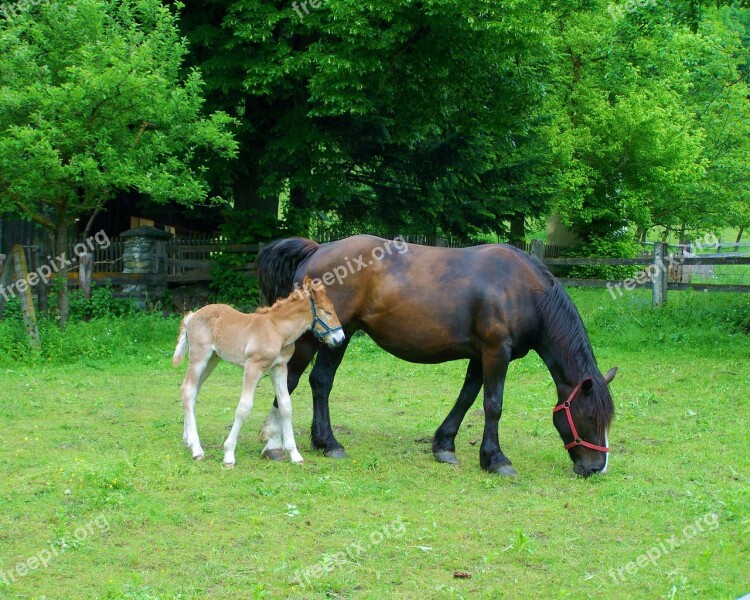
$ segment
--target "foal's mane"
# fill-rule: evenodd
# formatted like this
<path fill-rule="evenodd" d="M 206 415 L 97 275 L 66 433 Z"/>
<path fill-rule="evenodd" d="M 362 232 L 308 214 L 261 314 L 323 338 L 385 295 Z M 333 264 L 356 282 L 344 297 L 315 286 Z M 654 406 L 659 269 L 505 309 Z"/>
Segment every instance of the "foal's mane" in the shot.
<path fill-rule="evenodd" d="M 543 322 L 543 340 L 552 347 L 556 348 L 565 370 L 580 382 L 589 375 L 592 379 L 592 392 L 589 398 L 592 405 L 600 434 L 607 429 L 614 415 L 614 405 L 606 383 L 597 366 L 588 334 L 578 311 L 571 299 L 562 286 L 545 265 L 535 261 L 536 267 L 551 285 L 537 300 L 537 310 Z"/>
<path fill-rule="evenodd" d="M 304 297 L 304 292 L 302 288 L 294 289 L 294 292 L 287 296 L 282 298 L 277 299 L 271 306 L 258 307 L 255 312 L 259 314 L 265 314 L 274 311 L 284 305 L 294 300 L 301 299 L 299 298 Z"/>

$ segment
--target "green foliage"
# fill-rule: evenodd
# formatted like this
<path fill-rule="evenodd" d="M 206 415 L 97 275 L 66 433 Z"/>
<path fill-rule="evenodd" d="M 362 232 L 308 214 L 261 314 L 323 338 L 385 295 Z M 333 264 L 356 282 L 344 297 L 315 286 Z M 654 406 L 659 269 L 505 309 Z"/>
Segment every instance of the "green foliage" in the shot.
<path fill-rule="evenodd" d="M 251 312 L 261 304 L 261 295 L 257 278 L 248 276 L 241 269 L 249 255 L 245 254 L 224 253 L 213 259 L 211 269 L 212 279 L 210 286 L 212 302 L 228 304 L 243 312 Z"/>
<path fill-rule="evenodd" d="M 110 318 L 125 318 L 134 316 L 140 311 L 134 299 L 128 298 L 118 298 L 113 295 L 113 291 L 110 285 L 104 286 L 92 285 L 91 299 L 86 299 L 81 290 L 73 290 L 70 294 L 70 313 L 72 318 L 80 320 L 91 318 L 95 319 Z"/>
<path fill-rule="evenodd" d="M 750 151 L 750 107 L 747 102 L 748 10 L 737 7 L 706 7 L 697 13 L 698 22 L 682 18 L 680 5 L 654 2 L 613 20 L 604 1 L 560 8 L 554 90 L 547 105 L 556 127 L 555 148 L 561 187 L 557 208 L 565 221 L 585 237 L 601 237 L 630 224 L 644 232 L 652 227 L 681 234 L 686 230 L 705 231 L 720 224 L 749 222 L 750 208 L 747 155 Z"/>
<path fill-rule="evenodd" d="M 62 3 L 44 3 L 3 24 L 0 30 L 0 156 L 0 207 L 17 212 L 52 228 L 61 219 L 65 224 L 102 206 L 118 190 L 136 188 L 158 201 L 174 200 L 190 204 L 207 198 L 198 161 L 201 151 L 215 151 L 232 157 L 236 146 L 227 128 L 233 121 L 222 112 L 203 117 L 202 81 L 198 71 L 182 72 L 187 47 L 177 32 L 175 15 L 155 0 L 132 0 L 115 4 L 92 0 L 74 0 Z"/>
<path fill-rule="evenodd" d="M 606 237 L 594 237 L 579 245 L 565 250 L 561 253 L 561 257 L 573 257 L 624 258 L 634 258 L 638 256 L 642 249 L 641 245 L 633 240 L 631 235 L 625 230 L 619 234 Z M 585 266 L 559 267 L 555 268 L 555 274 L 560 277 L 565 277 L 585 279 L 600 279 L 623 280 L 636 274 L 639 270 L 638 266 L 618 265 L 587 265 Z"/>
<path fill-rule="evenodd" d="M 397 233 L 477 233 L 504 230 L 503 220 L 518 211 L 537 216 L 546 210 L 552 185 L 544 176 L 545 138 L 532 130 L 543 95 L 546 64 L 549 58 L 549 32 L 542 4 L 479 0 L 475 2 L 394 0 L 376 3 L 329 0 L 305 14 L 299 6 L 286 0 L 213 2 L 187 2 L 181 24 L 193 47 L 192 61 L 204 71 L 213 106 L 243 119 L 239 134 L 241 162 L 221 171 L 219 185 L 231 179 L 236 197 L 261 206 L 275 216 L 280 196 L 290 197 L 286 219 L 300 214 L 302 222 L 310 221 L 310 209 L 321 215 L 335 214 L 346 227 L 367 230 L 374 224 Z"/>
<path fill-rule="evenodd" d="M 29 346 L 22 319 L 10 317 L 0 321 L 0 360 L 9 364 L 19 361 L 26 361 L 32 364 L 70 364 L 82 362 L 93 363 L 117 359 L 144 357 L 154 359 L 153 350 L 150 346 L 155 339 L 161 339 L 167 330 L 176 336 L 177 326 L 175 319 L 166 319 L 159 315 L 143 313 L 133 313 L 126 318 L 107 316 L 86 322 L 73 320 L 67 330 L 60 329 L 53 319 L 39 318 L 39 328 L 42 346 L 40 351 L 32 351 Z"/>

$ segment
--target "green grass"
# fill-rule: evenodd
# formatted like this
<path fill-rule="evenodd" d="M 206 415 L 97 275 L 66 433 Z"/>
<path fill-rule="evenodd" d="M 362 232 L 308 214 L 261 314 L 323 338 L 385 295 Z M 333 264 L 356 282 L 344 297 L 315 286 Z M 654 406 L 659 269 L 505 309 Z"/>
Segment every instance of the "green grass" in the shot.
<path fill-rule="evenodd" d="M 179 386 L 185 370 L 169 366 L 178 320 L 149 317 L 75 324 L 63 335 L 45 329 L 54 349 L 30 356 L 21 346 L 18 322 L 0 323 L 0 571 L 6 572 L 89 524 L 85 539 L 6 587 L 0 582 L 0 598 L 736 598 L 750 591 L 746 557 L 750 551 L 748 425 L 750 337 L 745 333 L 750 299 L 739 296 L 675 293 L 664 310 L 650 310 L 647 292 L 635 292 L 614 302 L 605 290 L 576 290 L 572 294 L 585 319 L 602 371 L 616 364 L 621 369 L 612 386 L 618 413 L 610 434 L 611 472 L 586 480 L 577 478 L 550 419 L 555 390 L 543 364 L 533 355 L 511 365 L 500 432 L 501 444 L 520 474 L 515 480 L 488 475 L 478 468 L 478 447 L 483 425 L 479 403 L 470 411 L 456 441 L 460 467 L 436 464 L 428 441 L 456 398 L 466 364 L 412 365 L 385 354 L 366 338 L 356 338 L 339 372 L 331 401 L 332 420 L 351 460 L 334 462 L 309 449 L 311 405 L 307 380 L 293 397 L 295 429 L 305 465 L 262 461 L 257 433 L 271 403 L 270 385 L 264 379 L 253 413 L 241 433 L 235 470 L 221 468 L 221 444 L 229 429 L 241 384 L 240 370 L 222 364 L 204 387 L 196 416 L 207 460 L 196 464 L 183 446 Z M 638 559 L 672 537 L 686 543 L 639 567 Z M 705 531 L 684 530 L 699 521 Z"/>

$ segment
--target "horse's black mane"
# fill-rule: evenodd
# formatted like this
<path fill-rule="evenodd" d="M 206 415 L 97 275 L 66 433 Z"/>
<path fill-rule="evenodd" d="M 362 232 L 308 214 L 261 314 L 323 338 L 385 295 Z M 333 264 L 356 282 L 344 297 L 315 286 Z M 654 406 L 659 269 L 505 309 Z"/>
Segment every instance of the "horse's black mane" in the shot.
<path fill-rule="evenodd" d="M 298 266 L 319 248 L 319 244 L 306 238 L 294 237 L 274 241 L 263 247 L 256 260 L 256 264 L 260 289 L 266 304 L 271 305 L 278 299 L 288 296 L 293 289 L 294 277 Z"/>
<path fill-rule="evenodd" d="M 599 429 L 603 432 L 609 426 L 614 414 L 614 405 L 606 383 L 597 366 L 588 334 L 578 311 L 571 299 L 562 286 L 545 265 L 535 260 L 536 266 L 549 282 L 551 287 L 537 300 L 537 310 L 543 321 L 544 334 L 549 344 L 559 349 L 560 358 L 567 372 L 574 373 L 579 382 L 588 376 L 592 377 L 593 387 L 591 397 Z"/>

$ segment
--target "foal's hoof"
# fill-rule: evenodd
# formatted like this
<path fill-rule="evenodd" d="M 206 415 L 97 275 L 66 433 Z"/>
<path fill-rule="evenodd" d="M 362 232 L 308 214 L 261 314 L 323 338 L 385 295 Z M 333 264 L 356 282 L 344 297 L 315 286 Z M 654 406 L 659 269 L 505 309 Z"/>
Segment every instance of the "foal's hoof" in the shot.
<path fill-rule="evenodd" d="M 460 464 L 454 452 L 446 450 L 434 452 L 434 456 L 437 462 L 446 463 L 456 465 Z"/>
<path fill-rule="evenodd" d="M 513 477 L 517 476 L 517 471 L 509 464 L 504 464 L 491 469 L 490 470 L 491 473 L 499 475 Z"/>
<path fill-rule="evenodd" d="M 348 455 L 346 453 L 343 448 L 336 448 L 329 451 L 324 451 L 324 456 L 328 458 L 339 459 L 348 459 Z"/>
<path fill-rule="evenodd" d="M 265 450 L 262 452 L 262 456 L 267 459 L 273 461 L 285 461 L 287 458 L 285 451 L 281 449 L 272 449 L 268 450 Z"/>
<path fill-rule="evenodd" d="M 194 460 L 197 461 L 203 461 L 205 456 L 203 455 L 205 454 L 201 453 L 193 457 Z"/>
<path fill-rule="evenodd" d="M 235 463 L 228 463 L 224 462 L 226 463 L 222 463 L 222 466 L 227 469 L 234 469 L 235 465 Z"/>

